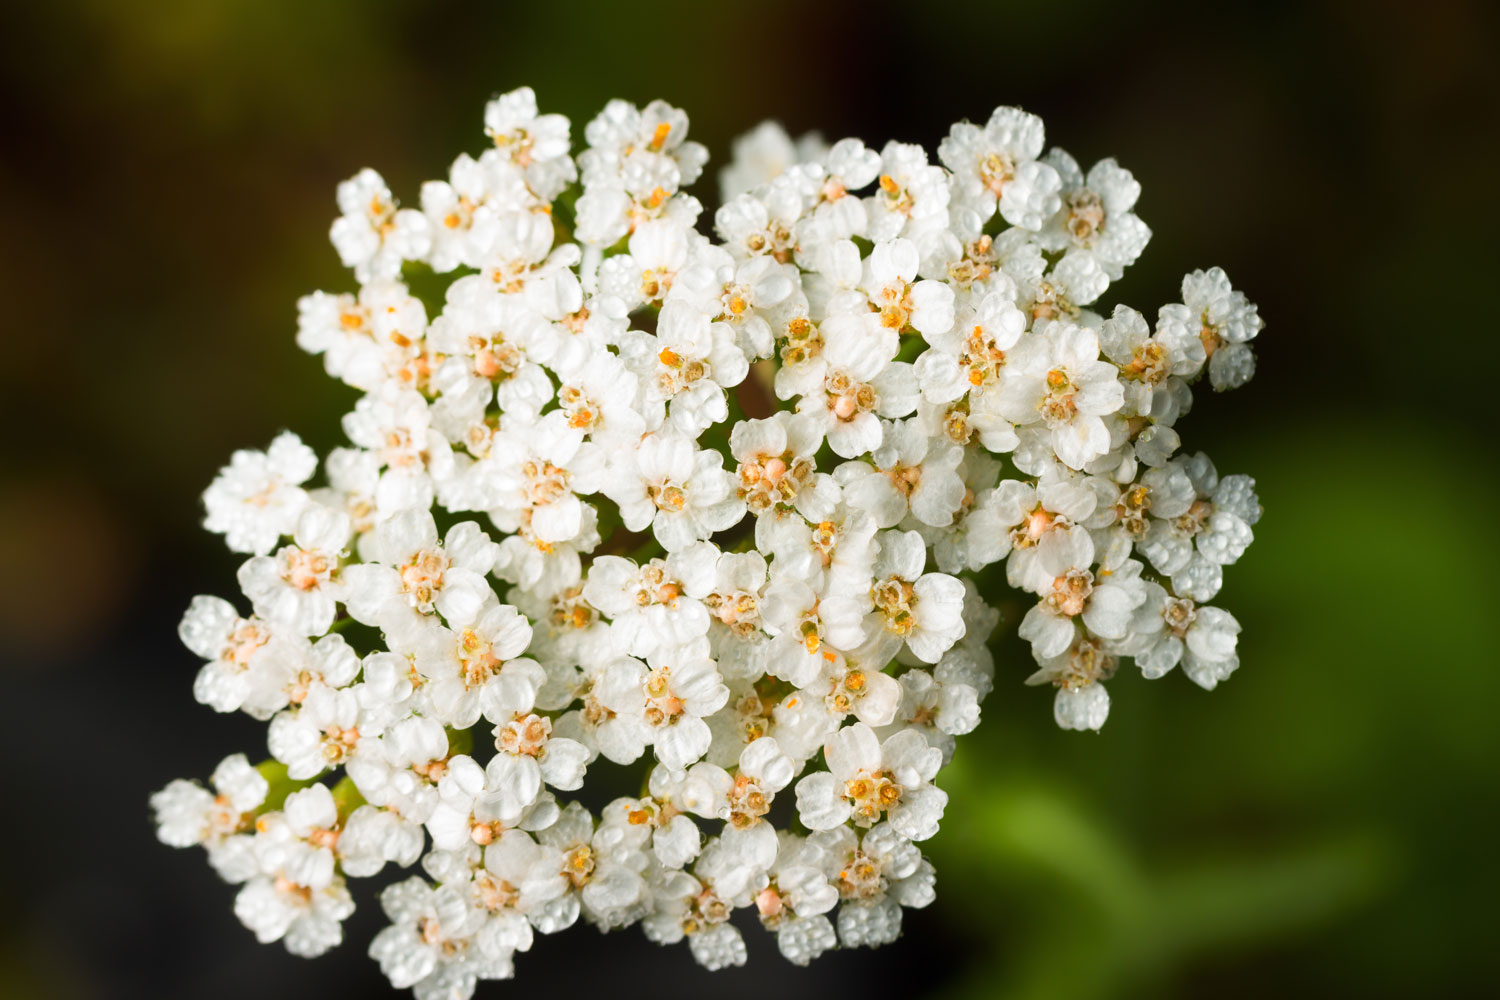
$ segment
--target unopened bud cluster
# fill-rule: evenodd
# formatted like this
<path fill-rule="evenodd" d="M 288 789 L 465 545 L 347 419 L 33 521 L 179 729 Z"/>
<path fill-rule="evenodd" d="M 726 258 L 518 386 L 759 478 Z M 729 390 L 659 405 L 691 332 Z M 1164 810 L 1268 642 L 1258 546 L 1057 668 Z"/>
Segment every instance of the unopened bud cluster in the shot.
<path fill-rule="evenodd" d="M 709 969 L 746 960 L 736 909 L 753 913 L 792 963 L 897 937 L 904 909 L 934 900 L 934 872 L 917 845 L 936 834 L 948 800 L 938 776 L 994 685 L 990 640 L 1002 594 L 1029 607 L 1018 624 L 1063 728 L 1099 729 L 1110 707 L 1104 683 L 1127 658 L 1153 679 L 1177 667 L 1208 689 L 1235 670 L 1238 623 L 1211 602 L 1261 512 L 1251 482 L 1181 450 L 1176 424 L 1201 377 L 1226 390 L 1251 377 L 1258 312 L 1218 269 L 1193 272 L 1156 316 L 1095 304 L 1149 241 L 1132 174 L 1108 159 L 1087 170 L 1044 140 L 1042 121 L 1012 107 L 952 128 L 933 161 L 920 146 L 790 138 L 770 124 L 737 141 L 709 238 L 689 186 L 708 159 L 678 108 L 613 101 L 584 130 L 585 149 L 573 157 L 569 123 L 522 89 L 494 99 L 484 112 L 488 147 L 421 188 L 418 208 L 402 208 L 372 169 L 339 185 L 332 242 L 360 285 L 356 293 L 313 293 L 299 302 L 298 343 L 362 396 L 342 421 L 349 443 L 320 459 L 292 433 L 235 457 L 206 491 L 207 525 L 247 558 L 238 575 L 243 600 L 197 597 L 180 625 L 183 642 L 203 659 L 196 699 L 268 722 L 269 759 L 226 758 L 207 785 L 176 780 L 152 799 L 163 841 L 205 847 L 212 866 L 239 889 L 234 912 L 262 940 L 310 956 L 336 945 L 353 904 L 346 880 L 421 863 L 379 896 L 391 923 L 369 947 L 392 983 L 425 998 L 467 998 L 478 980 L 511 976 L 514 954 L 582 919 L 606 930 L 637 924 L 656 943 L 683 941 Z M 594 813 L 568 797 L 588 776 L 639 789 Z"/>

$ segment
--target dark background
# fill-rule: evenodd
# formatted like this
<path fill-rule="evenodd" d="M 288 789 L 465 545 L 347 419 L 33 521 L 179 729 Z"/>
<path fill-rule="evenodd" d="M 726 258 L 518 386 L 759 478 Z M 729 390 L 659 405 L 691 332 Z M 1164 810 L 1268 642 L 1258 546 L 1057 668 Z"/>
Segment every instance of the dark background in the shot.
<path fill-rule="evenodd" d="M 1257 479 L 1267 513 L 1222 600 L 1242 621 L 1242 670 L 1210 697 L 1176 674 L 1152 684 L 1123 674 L 1111 687 L 1116 709 L 1101 736 L 1059 732 L 1014 640 L 1002 638 L 998 688 L 944 780 L 953 797 L 941 836 L 926 844 L 938 867 L 939 898 L 890 949 L 830 955 L 798 972 L 753 928 L 749 966 L 712 977 L 695 969 L 685 947 L 657 950 L 632 930 L 605 936 L 581 926 L 517 957 L 518 982 L 480 985 L 480 997 L 512 990 L 608 990 L 612 996 L 884 995 L 962 997 L 1490 996 L 1496 981 L 1496 727 L 1494 386 L 1496 197 L 1495 6 L 1479 2 L 1144 5 L 1068 0 L 1011 4 L 683 3 L 614 6 L 98 0 L 6 6 L 0 25 L 0 219 L 4 440 L 0 533 L 5 853 L 0 868 L 0 995 L 57 997 L 325 997 L 387 994 L 363 947 L 384 920 L 366 885 L 342 949 L 310 963 L 255 944 L 200 855 L 155 844 L 145 798 L 173 776 L 205 776 L 226 752 L 262 750 L 261 727 L 193 703 L 194 657 L 175 642 L 175 623 L 193 593 L 232 593 L 236 560 L 200 528 L 199 493 L 236 447 L 263 447 L 284 426 L 326 450 L 352 397 L 292 343 L 297 296 L 350 285 L 326 239 L 335 183 L 369 164 L 408 202 L 461 151 L 482 149 L 481 110 L 491 93 L 527 84 L 581 127 L 613 95 L 683 105 L 719 167 L 734 136 L 770 116 L 798 132 L 937 142 L 951 121 L 1012 102 L 1044 115 L 1051 140 L 1088 162 L 1113 154 L 1144 184 L 1139 212 L 1156 233 L 1144 257 L 1109 297 L 1154 313 L 1188 269 L 1222 264 L 1266 318 L 1257 379 L 1230 396 L 1204 395 L 1183 428 L 1187 445 Z"/>

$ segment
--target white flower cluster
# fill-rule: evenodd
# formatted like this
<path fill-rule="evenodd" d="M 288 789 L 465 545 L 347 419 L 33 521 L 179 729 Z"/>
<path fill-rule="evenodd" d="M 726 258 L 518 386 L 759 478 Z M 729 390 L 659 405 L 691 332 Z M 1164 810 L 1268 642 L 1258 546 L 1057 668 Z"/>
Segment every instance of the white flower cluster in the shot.
<path fill-rule="evenodd" d="M 423 872 L 381 893 L 391 924 L 369 948 L 393 983 L 426 998 L 468 997 L 478 980 L 511 976 L 514 953 L 582 918 L 606 930 L 637 923 L 654 942 L 682 941 L 710 969 L 745 961 L 735 909 L 752 909 L 791 962 L 896 938 L 903 909 L 931 902 L 935 874 L 916 845 L 937 833 L 948 797 L 934 782 L 992 686 L 996 595 L 1021 591 L 1034 603 L 1020 622 L 1064 728 L 1099 729 L 1110 707 L 1104 683 L 1128 656 L 1152 679 L 1180 665 L 1206 689 L 1236 669 L 1236 619 L 1209 603 L 1261 513 L 1249 477 L 1220 477 L 1207 457 L 1180 453 L 1176 427 L 1200 375 L 1222 390 L 1251 377 L 1258 312 L 1218 269 L 1192 273 L 1154 321 L 1121 304 L 1105 317 L 1090 308 L 1147 244 L 1135 179 L 1111 159 L 1084 171 L 1061 149 L 1044 150 L 1042 121 L 1012 107 L 952 128 L 933 163 L 918 145 L 799 142 L 769 124 L 737 143 L 710 239 L 696 229 L 703 206 L 685 190 L 707 161 L 676 107 L 612 102 L 585 128 L 586 149 L 571 157 L 569 123 L 523 89 L 492 100 L 483 117 L 492 145 L 421 188 L 419 209 L 402 208 L 371 169 L 340 185 L 332 242 L 361 285 L 357 294 L 312 293 L 299 303 L 298 343 L 363 395 L 342 422 L 351 445 L 319 461 L 292 433 L 234 457 L 206 492 L 207 526 L 248 557 L 238 576 L 250 612 L 217 597 L 196 598 L 180 626 L 184 643 L 205 660 L 194 690 L 201 703 L 268 721 L 270 761 L 227 758 L 206 787 L 175 781 L 152 799 L 164 842 L 203 845 L 218 873 L 242 886 L 234 910 L 259 938 L 311 956 L 337 943 L 353 905 L 345 880 L 420 861 Z M 581 788 L 587 771 L 639 762 L 639 793 L 593 812 L 556 796 Z M 413 290 L 445 274 L 441 298 Z"/>

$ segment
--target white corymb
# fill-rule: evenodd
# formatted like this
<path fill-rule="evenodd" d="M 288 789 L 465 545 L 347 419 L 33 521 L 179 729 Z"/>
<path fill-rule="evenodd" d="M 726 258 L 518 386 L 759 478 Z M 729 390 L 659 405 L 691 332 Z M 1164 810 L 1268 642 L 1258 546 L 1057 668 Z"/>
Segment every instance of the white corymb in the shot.
<path fill-rule="evenodd" d="M 719 552 L 712 542 L 698 542 L 669 554 L 666 559 L 653 559 L 642 565 L 618 556 L 599 556 L 594 560 L 582 593 L 589 604 L 611 619 L 610 632 L 618 651 L 641 658 L 659 650 L 669 651 L 690 644 L 707 635 L 710 618 L 702 599 L 712 592 Z"/>
<path fill-rule="evenodd" d="M 804 777 L 795 786 L 799 818 L 810 830 L 828 830 L 843 826 L 848 820 L 866 828 L 885 818 L 896 832 L 910 840 L 923 840 L 935 834 L 947 802 L 947 794 L 930 783 L 941 766 L 942 752 L 929 746 L 921 734 L 907 729 L 881 742 L 869 726 L 857 722 L 838 731 L 824 748 L 829 770 Z"/>
<path fill-rule="evenodd" d="M 879 552 L 874 565 L 874 580 L 867 595 L 832 595 L 827 603 L 838 607 L 859 606 L 868 612 L 866 634 L 877 662 L 893 657 L 904 645 L 917 659 L 934 664 L 963 634 L 964 584 L 949 574 L 924 572 L 927 549 L 921 535 L 914 531 L 883 531 L 878 537 Z"/>
<path fill-rule="evenodd" d="M 1136 260 L 1150 239 L 1150 230 L 1132 211 L 1142 188 L 1129 171 L 1121 167 L 1111 158 L 1096 163 L 1085 175 L 1075 160 L 1062 149 L 1053 148 L 1044 159 L 1059 173 L 1062 182 L 1060 208 L 1038 233 L 1038 243 L 1050 252 L 1064 251 L 1064 257 L 1091 258 L 1110 280 L 1118 280 L 1126 268 Z"/>
<path fill-rule="evenodd" d="M 1206 456 L 1179 452 L 1196 385 L 1232 389 L 1252 376 L 1259 312 L 1217 267 L 1187 274 L 1178 301 L 1150 314 L 1102 299 L 1149 242 L 1134 176 L 1110 159 L 1085 171 L 1046 141 L 1041 119 L 1010 106 L 951 128 L 933 156 L 916 144 L 792 138 L 770 123 L 736 144 L 713 219 L 690 189 L 708 160 L 676 106 L 612 101 L 579 132 L 522 86 L 485 105 L 482 138 L 403 208 L 372 169 L 340 185 L 333 240 L 355 284 L 298 300 L 296 343 L 356 395 L 326 462 L 286 432 L 265 451 L 238 451 L 205 492 L 206 525 L 243 556 L 239 597 L 193 599 L 178 633 L 199 661 L 196 700 L 265 722 L 270 760 L 230 756 L 205 785 L 175 780 L 151 798 L 160 839 L 202 847 L 214 872 L 240 888 L 234 911 L 262 939 L 311 956 L 337 943 L 353 902 L 346 881 L 419 862 L 422 872 L 381 895 L 390 923 L 369 948 L 393 984 L 425 1000 L 466 1000 L 480 980 L 511 977 L 516 954 L 582 920 L 604 931 L 639 924 L 654 943 L 680 943 L 708 970 L 743 965 L 750 908 L 790 963 L 896 939 L 905 909 L 932 902 L 936 874 L 915 843 L 936 834 L 948 800 L 937 779 L 996 683 L 999 607 L 1030 608 L 1016 621 L 1061 728 L 1099 730 L 1110 712 L 1106 684 L 1128 657 L 1151 679 L 1175 669 L 1209 689 L 1239 668 L 1239 621 L 1211 603 L 1262 513 L 1249 476 L 1220 476 Z M 644 785 L 614 786 L 597 815 L 582 805 L 643 757 Z"/>
<path fill-rule="evenodd" d="M 1049 323 L 1044 333 L 1028 343 L 1028 350 L 1006 367 L 996 403 L 997 411 L 1016 425 L 1038 424 L 1045 429 L 1047 439 L 1057 458 L 1070 468 L 1079 469 L 1110 450 L 1110 435 L 1102 417 L 1119 409 L 1125 401 L 1117 367 L 1100 359 L 1098 335 L 1094 330 L 1067 322 Z"/>
<path fill-rule="evenodd" d="M 178 633 L 184 645 L 206 661 L 200 669 L 194 684 L 194 697 L 219 712 L 238 711 L 251 697 L 252 691 L 269 670 L 256 665 L 274 654 L 267 650 L 275 631 L 271 624 L 257 617 L 241 618 L 234 606 L 221 598 L 201 595 L 194 598 L 179 624 Z"/>
<path fill-rule="evenodd" d="M 1195 271 L 1185 277 L 1182 286 L 1183 304 L 1163 306 L 1160 321 L 1179 323 L 1190 333 L 1198 333 L 1208 358 L 1209 379 L 1216 390 L 1236 388 L 1248 382 L 1254 372 L 1254 358 L 1249 346 L 1263 325 L 1256 306 L 1248 301 L 1243 292 L 1233 289 L 1224 270 L 1216 267 L 1205 271 Z"/>
<path fill-rule="evenodd" d="M 709 748 L 711 733 L 705 719 L 724 706 L 729 694 L 713 660 L 707 656 L 706 641 L 670 650 L 658 647 L 644 663 L 632 657 L 618 657 L 604 670 L 596 694 L 602 706 L 615 713 L 644 721 L 643 733 L 650 742 L 658 760 L 672 770 L 681 770 L 701 758 Z"/>
<path fill-rule="evenodd" d="M 900 236 L 917 237 L 946 226 L 948 222 L 949 191 L 947 174 L 942 167 L 930 163 L 926 151 L 918 145 L 889 141 L 881 151 L 877 191 L 865 199 L 869 217 L 867 235 L 872 241 L 890 240 Z"/>
<path fill-rule="evenodd" d="M 372 169 L 367 168 L 338 186 L 337 202 L 342 214 L 332 225 L 330 237 L 344 265 L 353 269 L 358 281 L 398 277 L 403 261 L 423 259 L 431 248 L 431 235 L 427 219 L 421 212 L 410 209 L 400 209 L 381 175 Z"/>
<path fill-rule="evenodd" d="M 898 339 L 894 331 L 882 325 L 878 312 L 840 313 L 829 317 L 818 327 L 824 344 L 821 357 L 822 381 L 799 399 L 797 411 L 809 414 L 821 429 L 834 453 L 844 458 L 854 458 L 879 448 L 884 438 L 880 418 L 898 418 L 914 411 L 920 394 L 910 363 L 895 361 Z"/>
<path fill-rule="evenodd" d="M 910 515 L 926 526 L 944 526 L 952 523 L 962 504 L 965 486 L 957 470 L 964 456 L 963 449 L 944 437 L 933 438 L 914 420 L 891 422 L 885 426 L 880 447 L 873 452 L 870 462 L 849 462 L 839 467 L 834 473 L 850 505 L 868 511 L 879 528 L 893 528 Z"/>
<path fill-rule="evenodd" d="M 1042 154 L 1046 134 L 1041 119 L 1014 107 L 998 107 L 983 127 L 966 122 L 955 124 L 938 148 L 939 159 L 953 173 L 950 209 L 955 227 L 975 236 L 997 210 L 1008 224 L 1027 230 L 1038 230 L 1060 207 L 1059 191 L 1063 183 L 1055 168 L 1036 159 Z"/>
<path fill-rule="evenodd" d="M 522 87 L 489 100 L 484 110 L 484 131 L 504 159 L 522 169 L 533 194 L 540 202 L 549 203 L 576 175 L 576 168 L 569 154 L 571 125 L 566 116 L 554 113 L 540 114 L 534 91 L 529 87 Z"/>
<path fill-rule="evenodd" d="M 223 759 L 211 776 L 212 792 L 195 782 L 178 779 L 153 795 L 151 801 L 160 840 L 174 848 L 215 843 L 250 827 L 253 812 L 264 802 L 269 785 L 242 753 Z"/>
<path fill-rule="evenodd" d="M 678 551 L 733 525 L 744 515 L 744 505 L 733 489 L 733 477 L 723 469 L 723 455 L 716 451 L 698 448 L 693 440 L 681 434 L 661 432 L 643 437 L 632 451 L 621 452 L 600 490 L 617 504 L 626 527 L 636 532 L 650 528 L 667 551 Z"/>
<path fill-rule="evenodd" d="M 210 531 L 225 535 L 226 544 L 232 551 L 260 555 L 267 554 L 281 537 L 291 535 L 308 496 L 300 486 L 313 476 L 318 463 L 316 454 L 294 434 L 283 431 L 266 451 L 242 450 L 235 452 L 229 465 L 222 469 L 203 495 L 207 516 L 203 525 Z"/>
<path fill-rule="evenodd" d="M 807 846 L 816 852 L 826 873 L 841 899 L 837 920 L 839 940 L 845 947 L 874 947 L 893 942 L 900 933 L 903 907 L 922 908 L 933 902 L 933 868 L 911 841 L 888 823 L 880 823 L 861 833 L 844 826 L 811 834 Z"/>
<path fill-rule="evenodd" d="M 474 521 L 457 523 L 441 541 L 433 517 L 425 511 L 407 510 L 392 516 L 375 529 L 370 562 L 350 566 L 344 571 L 345 599 L 350 615 L 362 622 L 389 628 L 418 616 L 440 614 L 447 620 L 471 621 L 493 593 L 484 577 L 494 563 L 498 548 Z"/>
<path fill-rule="evenodd" d="M 688 301 L 676 300 L 664 304 L 658 317 L 654 336 L 637 330 L 627 334 L 620 345 L 620 357 L 641 378 L 645 391 L 643 400 L 648 426 L 659 426 L 665 418 L 675 430 L 694 438 L 713 424 L 726 419 L 728 412 L 725 390 L 740 384 L 749 372 L 749 364 L 729 324 L 716 321 Z"/>
<path fill-rule="evenodd" d="M 315 503 L 304 506 L 293 533 L 293 544 L 283 547 L 273 556 L 256 556 L 244 563 L 238 573 L 239 583 L 258 615 L 278 627 L 299 635 L 316 636 L 327 632 L 335 618 L 337 602 L 343 597 L 343 587 L 338 573 L 351 532 L 350 516 Z"/>

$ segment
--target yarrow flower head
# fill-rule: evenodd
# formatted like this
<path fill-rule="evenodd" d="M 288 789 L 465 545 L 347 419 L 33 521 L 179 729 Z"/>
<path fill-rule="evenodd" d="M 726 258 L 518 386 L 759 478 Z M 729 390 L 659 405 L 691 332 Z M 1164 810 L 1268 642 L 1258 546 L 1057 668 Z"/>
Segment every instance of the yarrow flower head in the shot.
<path fill-rule="evenodd" d="M 953 127 L 934 155 L 914 144 L 792 138 L 769 122 L 736 143 L 711 228 L 692 186 L 709 158 L 676 106 L 612 101 L 580 133 L 523 87 L 486 105 L 482 151 L 462 154 L 404 208 L 373 169 L 338 185 L 332 241 L 358 288 L 309 294 L 298 305 L 297 342 L 361 395 L 341 422 L 349 442 L 322 461 L 292 432 L 234 456 L 205 491 L 206 525 L 242 556 L 239 598 L 195 597 L 179 631 L 197 661 L 196 700 L 267 722 L 267 759 L 228 756 L 205 785 L 177 779 L 151 798 L 160 840 L 199 847 L 238 892 L 233 911 L 258 938 L 310 957 L 336 945 L 355 902 L 349 881 L 421 863 L 378 897 L 389 923 L 368 948 L 392 983 L 425 998 L 467 998 L 480 980 L 512 977 L 517 953 L 581 920 L 607 930 L 633 925 L 714 970 L 747 960 L 737 909 L 751 909 L 788 960 L 803 966 L 832 948 L 883 945 L 900 934 L 903 910 L 932 903 L 936 875 L 919 844 L 938 834 L 948 800 L 941 778 L 997 680 L 990 642 L 1004 600 L 1029 608 L 1008 626 L 1031 645 L 1030 683 L 1054 687 L 1053 716 L 1062 729 L 1100 729 L 1112 704 L 1104 685 L 1130 660 L 1150 679 L 1181 671 L 1211 689 L 1237 670 L 1239 621 L 1212 603 L 1262 513 L 1251 481 L 1179 447 L 1195 384 L 1234 389 L 1252 377 L 1259 312 L 1217 267 L 1187 275 L 1178 301 L 1151 313 L 1097 304 L 1149 242 L 1137 179 L 1111 159 L 1086 169 L 1046 141 L 1041 119 L 1013 107 Z M 570 795 L 608 782 L 617 796 L 595 814 Z"/>

